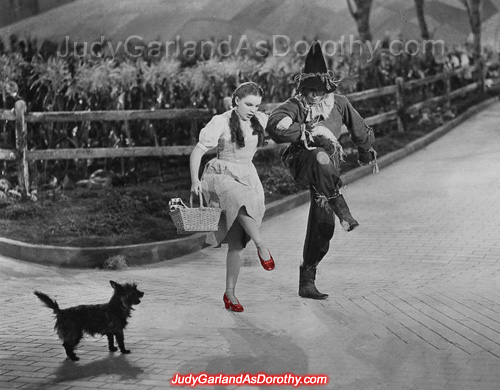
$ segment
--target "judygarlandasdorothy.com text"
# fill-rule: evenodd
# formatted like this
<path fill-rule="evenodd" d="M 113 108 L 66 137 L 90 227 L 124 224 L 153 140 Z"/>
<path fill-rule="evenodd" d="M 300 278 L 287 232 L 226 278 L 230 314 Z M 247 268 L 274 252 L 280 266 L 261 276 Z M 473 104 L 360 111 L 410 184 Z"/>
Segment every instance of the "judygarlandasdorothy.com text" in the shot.
<path fill-rule="evenodd" d="M 90 42 L 85 42 L 71 40 L 70 36 L 66 36 L 60 49 L 56 54 L 61 57 L 74 56 L 116 57 L 123 54 L 131 58 L 138 58 L 143 56 L 154 57 L 181 58 L 194 58 L 201 54 L 207 58 L 214 57 L 222 58 L 250 54 L 265 57 L 271 56 L 278 57 L 292 56 L 301 57 L 307 54 L 311 46 L 311 41 L 301 40 L 293 40 L 285 35 L 273 35 L 270 40 L 262 40 L 252 41 L 246 35 L 238 36 L 228 35 L 226 39 L 216 40 L 184 40 L 178 35 L 174 40 L 145 42 L 144 38 L 138 35 L 131 35 L 122 40 L 110 41 L 104 36 Z M 377 50 L 383 49 L 396 57 L 404 54 L 413 56 L 431 51 L 433 55 L 444 53 L 446 49 L 444 40 L 405 40 L 395 39 L 383 42 L 379 40 L 363 42 L 352 35 L 347 35 L 335 40 L 319 40 L 325 57 L 332 57 L 340 55 L 357 54 L 361 55 L 369 62 L 373 59 Z"/>

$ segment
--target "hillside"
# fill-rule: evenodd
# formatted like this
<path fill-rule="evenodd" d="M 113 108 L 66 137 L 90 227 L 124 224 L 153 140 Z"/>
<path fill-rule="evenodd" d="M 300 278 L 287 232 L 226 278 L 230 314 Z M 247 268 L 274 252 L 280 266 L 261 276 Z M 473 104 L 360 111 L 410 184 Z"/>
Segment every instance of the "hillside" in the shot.
<path fill-rule="evenodd" d="M 342 36 L 357 35 L 356 26 L 346 6 L 346 0 L 311 0 L 305 1 L 287 0 L 160 0 L 76 0 L 36 16 L 30 17 L 0 29 L 0 38 L 4 39 L 12 34 L 35 37 L 40 41 L 49 39 L 61 42 L 67 37 L 70 41 L 91 42 L 99 40 L 102 35 L 110 42 L 124 41 L 131 36 L 140 36 L 145 42 L 156 40 L 163 42 L 174 41 L 178 36 L 182 40 L 216 40 L 227 39 L 231 35 L 237 42 L 243 34 L 252 40 L 263 39 L 273 40 L 273 35 L 286 35 L 292 42 L 305 38 L 317 38 L 338 41 Z M 381 39 L 387 34 L 412 39 L 419 39 L 419 29 L 412 0 L 375 0 L 371 15 L 371 27 L 375 39 Z M 470 29 L 465 11 L 458 0 L 426 0 L 427 22 L 436 39 L 443 39 L 449 46 L 462 43 L 467 39 Z M 500 0 L 484 0 L 484 14 L 483 43 L 494 43 L 500 40 Z"/>
<path fill-rule="evenodd" d="M 36 16 L 50 10 L 61 6 L 75 0 L 0 0 L 0 28 L 32 16 Z"/>

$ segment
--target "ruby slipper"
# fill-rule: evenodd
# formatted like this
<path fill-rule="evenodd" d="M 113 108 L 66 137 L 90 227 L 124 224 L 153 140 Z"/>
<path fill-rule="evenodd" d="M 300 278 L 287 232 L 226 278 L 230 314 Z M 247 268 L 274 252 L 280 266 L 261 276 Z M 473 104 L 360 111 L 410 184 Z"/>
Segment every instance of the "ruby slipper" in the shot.
<path fill-rule="evenodd" d="M 260 253 L 258 250 L 258 256 L 262 266 L 265 270 L 270 271 L 274 269 L 275 268 L 275 264 L 272 256 L 269 251 L 268 251 L 270 258 L 269 260 L 263 260 L 260 255 Z"/>
<path fill-rule="evenodd" d="M 226 294 L 225 292 L 223 298 L 223 299 L 225 306 L 226 309 L 231 310 L 237 312 L 243 312 L 244 310 L 242 306 L 237 299 L 236 297 L 236 299 L 238 302 L 238 304 L 233 304 L 229 299 Z"/>

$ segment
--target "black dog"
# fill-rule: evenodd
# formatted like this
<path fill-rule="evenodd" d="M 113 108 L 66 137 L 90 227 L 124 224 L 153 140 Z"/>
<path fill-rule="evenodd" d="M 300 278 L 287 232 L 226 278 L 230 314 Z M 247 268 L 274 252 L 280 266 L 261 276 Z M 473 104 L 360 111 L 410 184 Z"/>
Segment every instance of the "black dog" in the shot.
<path fill-rule="evenodd" d="M 136 305 L 140 303 L 144 293 L 138 290 L 136 284 L 125 284 L 121 285 L 113 281 L 109 281 L 115 292 L 107 304 L 86 305 L 81 305 L 61 310 L 56 302 L 43 293 L 36 291 L 34 293 L 45 305 L 53 310 L 56 315 L 56 323 L 54 328 L 62 341 L 67 355 L 71 360 L 75 361 L 79 360 L 74 351 L 76 347 L 85 333 L 89 334 L 93 336 L 96 334 L 107 335 L 109 350 L 113 352 L 118 350 L 114 345 L 114 338 L 115 336 L 119 348 L 122 353 L 127 354 L 131 352 L 125 348 L 124 341 L 124 335 L 123 331 L 127 324 L 127 319 L 131 316 L 132 305 Z"/>

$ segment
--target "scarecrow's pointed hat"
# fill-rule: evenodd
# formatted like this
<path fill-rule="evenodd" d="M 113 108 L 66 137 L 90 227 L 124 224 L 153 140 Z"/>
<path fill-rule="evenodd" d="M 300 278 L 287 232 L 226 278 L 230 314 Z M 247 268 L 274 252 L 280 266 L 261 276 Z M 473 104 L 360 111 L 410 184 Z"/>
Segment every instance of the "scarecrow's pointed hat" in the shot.
<path fill-rule="evenodd" d="M 333 72 L 328 70 L 323 54 L 321 44 L 316 41 L 311 46 L 305 60 L 305 64 L 303 70 L 295 79 L 298 81 L 297 90 L 301 91 L 305 89 L 311 90 L 322 91 L 329 93 L 334 92 L 337 88 L 338 81 L 334 76 Z"/>
<path fill-rule="evenodd" d="M 303 72 L 306 73 L 327 73 L 327 68 L 326 63 L 324 59 L 321 46 L 319 42 L 314 42 L 311 46 L 309 51 L 306 57 Z"/>

